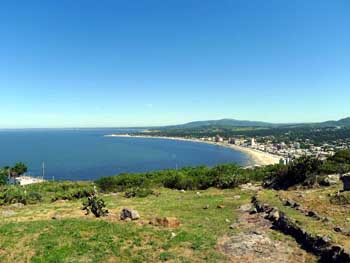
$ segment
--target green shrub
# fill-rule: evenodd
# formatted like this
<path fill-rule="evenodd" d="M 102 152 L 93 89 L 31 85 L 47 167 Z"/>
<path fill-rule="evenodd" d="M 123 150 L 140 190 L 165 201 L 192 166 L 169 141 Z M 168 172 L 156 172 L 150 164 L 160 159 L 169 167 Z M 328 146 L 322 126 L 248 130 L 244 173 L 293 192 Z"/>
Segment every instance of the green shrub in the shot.
<path fill-rule="evenodd" d="M 330 202 L 331 204 L 342 205 L 349 205 L 350 203 L 350 193 L 339 193 L 341 194 L 337 194 L 331 197 L 330 198 Z"/>
<path fill-rule="evenodd" d="M 87 201 L 83 203 L 83 207 L 82 210 L 85 210 L 87 215 L 91 212 L 97 217 L 105 216 L 108 214 L 108 210 L 105 209 L 106 206 L 104 201 L 103 199 L 99 199 L 95 196 L 90 196 L 92 197 L 88 197 Z"/>
<path fill-rule="evenodd" d="M 11 186 L 6 189 L 0 197 L 1 201 L 1 203 L 6 205 L 8 204 L 21 203 L 26 205 L 27 204 L 33 204 L 41 202 L 43 198 L 41 194 L 37 192 L 27 192 L 23 187 L 19 186 Z"/>
<path fill-rule="evenodd" d="M 148 188 L 138 188 L 138 187 L 129 190 L 125 192 L 125 197 L 127 198 L 138 197 L 142 197 L 140 198 L 146 197 L 150 195 L 154 194 L 153 190 Z"/>

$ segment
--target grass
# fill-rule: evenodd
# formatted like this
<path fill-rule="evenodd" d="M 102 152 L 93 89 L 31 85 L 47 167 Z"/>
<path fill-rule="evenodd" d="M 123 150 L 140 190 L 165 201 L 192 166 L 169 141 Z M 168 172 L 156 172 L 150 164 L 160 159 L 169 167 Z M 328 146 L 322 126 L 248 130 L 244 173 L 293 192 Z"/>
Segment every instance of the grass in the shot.
<path fill-rule="evenodd" d="M 115 215 L 101 219 L 97 219 L 90 215 L 86 217 L 81 209 L 83 200 L 75 200 L 51 202 L 49 201 L 20 208 L 2 207 L 2 210 L 12 209 L 16 214 L 12 216 L 1 218 L 0 229 L 0 262 L 146 262 L 226 262 L 227 260 L 216 248 L 217 239 L 225 234 L 239 230 L 230 230 L 229 225 L 238 218 L 234 210 L 241 205 L 250 201 L 251 194 L 243 193 L 238 190 L 227 190 L 209 189 L 198 194 L 194 191 L 183 192 L 166 189 L 156 189 L 160 193 L 159 197 L 152 195 L 145 198 L 125 198 L 123 193 L 100 195 L 106 202 L 108 209 Z M 177 217 L 181 223 L 180 227 L 176 229 L 170 229 L 149 225 L 148 221 L 155 217 L 166 217 Z M 132 222 L 121 222 L 116 218 L 123 207 L 129 207 L 137 210 L 141 216 L 140 220 Z M 55 214 L 61 215 L 62 219 L 57 221 L 50 218 Z M 236 195 L 241 195 L 240 200 L 232 197 Z M 223 209 L 218 209 L 216 205 L 224 205 Z M 209 203 L 209 209 L 202 208 Z"/>

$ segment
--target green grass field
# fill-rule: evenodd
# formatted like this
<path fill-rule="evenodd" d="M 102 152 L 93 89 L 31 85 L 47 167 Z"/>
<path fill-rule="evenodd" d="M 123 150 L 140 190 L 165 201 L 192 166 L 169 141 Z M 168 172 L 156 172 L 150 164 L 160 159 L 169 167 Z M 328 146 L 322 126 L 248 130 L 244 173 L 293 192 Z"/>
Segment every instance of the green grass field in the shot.
<path fill-rule="evenodd" d="M 95 218 L 91 215 L 86 216 L 81 209 L 83 199 L 51 202 L 47 200 L 41 203 L 15 208 L 6 205 L 1 208 L 0 239 L 0 262 L 160 262 L 164 261 L 177 262 L 223 262 L 227 260 L 216 248 L 217 239 L 227 233 L 238 231 L 229 229 L 229 225 L 236 219 L 235 209 L 242 204 L 250 202 L 251 194 L 242 192 L 238 190 L 225 190 L 209 189 L 197 195 L 196 191 L 188 191 L 184 193 L 175 190 L 157 189 L 161 193 L 158 197 L 153 195 L 143 198 L 124 198 L 123 193 L 99 195 L 106 201 L 107 208 L 113 215 L 102 218 Z M 176 217 L 181 223 L 179 228 L 174 229 L 152 226 L 147 223 L 155 217 Z M 119 211 L 125 207 L 136 209 L 141 214 L 141 219 L 136 221 L 128 222 L 119 221 Z M 4 216 L 3 212 L 8 210 L 15 211 L 14 215 Z M 62 219 L 56 220 L 52 219 L 52 215 L 57 215 Z M 207 203 L 210 209 L 202 209 Z M 217 205 L 224 205 L 223 209 L 218 209 Z M 237 195 L 241 195 L 240 199 L 232 198 Z"/>

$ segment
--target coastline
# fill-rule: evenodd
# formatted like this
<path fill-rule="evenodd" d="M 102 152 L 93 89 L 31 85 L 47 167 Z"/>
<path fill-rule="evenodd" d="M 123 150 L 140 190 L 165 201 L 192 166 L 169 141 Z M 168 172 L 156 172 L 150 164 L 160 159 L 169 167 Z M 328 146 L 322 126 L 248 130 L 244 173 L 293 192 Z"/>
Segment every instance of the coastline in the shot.
<path fill-rule="evenodd" d="M 180 137 L 153 136 L 149 135 L 139 135 L 119 134 L 112 134 L 108 135 L 105 135 L 105 137 L 125 137 L 144 138 L 163 139 L 183 141 L 188 141 L 192 142 L 205 143 L 218 146 L 232 149 L 238 151 L 247 155 L 251 161 L 252 165 L 261 166 L 270 165 L 279 163 L 281 157 L 279 156 L 264 152 L 254 149 L 250 148 L 222 142 L 203 141 L 203 140 L 193 138 L 191 139 Z"/>

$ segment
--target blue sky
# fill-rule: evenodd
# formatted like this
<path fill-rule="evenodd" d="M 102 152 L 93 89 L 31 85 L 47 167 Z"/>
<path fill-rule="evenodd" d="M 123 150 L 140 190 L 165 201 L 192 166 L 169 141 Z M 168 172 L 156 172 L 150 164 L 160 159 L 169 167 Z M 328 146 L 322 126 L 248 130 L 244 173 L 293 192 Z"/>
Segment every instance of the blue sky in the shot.
<path fill-rule="evenodd" d="M 322 121 L 350 116 L 350 2 L 346 0 L 327 1 L 323 0 L 264 1 L 258 0 L 197 0 L 121 1 L 57 0 L 8 1 L 1 1 L 0 18 L 0 128 L 39 127 L 76 127 L 156 125 L 181 123 L 194 120 L 229 118 L 282 122 Z"/>

